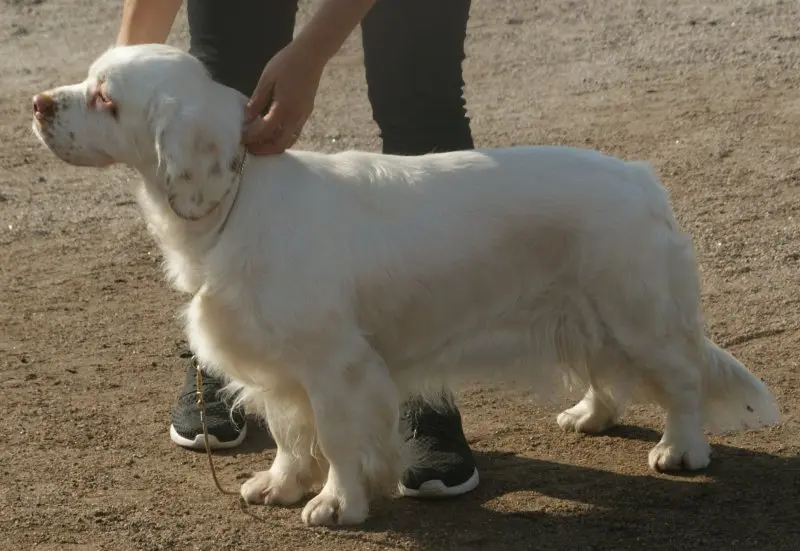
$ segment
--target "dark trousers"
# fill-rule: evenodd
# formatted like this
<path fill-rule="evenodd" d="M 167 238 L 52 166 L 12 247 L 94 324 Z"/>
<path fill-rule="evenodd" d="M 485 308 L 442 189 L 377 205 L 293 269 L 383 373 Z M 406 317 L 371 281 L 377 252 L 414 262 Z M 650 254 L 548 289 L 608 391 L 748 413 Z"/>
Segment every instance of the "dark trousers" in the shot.
<path fill-rule="evenodd" d="M 411 155 L 474 148 L 463 95 L 462 63 L 470 0 L 378 0 L 361 24 L 368 93 L 374 119 L 380 131 L 384 153 Z M 204 63 L 215 80 L 250 96 L 267 61 L 292 40 L 298 0 L 188 0 L 188 15 L 190 31 L 190 52 Z"/>

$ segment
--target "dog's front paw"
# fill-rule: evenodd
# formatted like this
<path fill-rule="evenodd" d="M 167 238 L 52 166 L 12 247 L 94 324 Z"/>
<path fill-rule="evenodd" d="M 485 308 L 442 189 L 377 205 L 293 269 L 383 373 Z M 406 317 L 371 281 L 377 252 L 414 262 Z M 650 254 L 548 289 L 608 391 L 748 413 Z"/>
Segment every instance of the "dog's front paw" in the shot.
<path fill-rule="evenodd" d="M 303 509 L 301 517 L 304 523 L 311 526 L 326 525 L 351 525 L 360 524 L 365 521 L 368 515 L 368 503 L 366 499 L 348 499 L 330 494 L 324 490 L 312 500 Z"/>
<path fill-rule="evenodd" d="M 616 421 L 613 415 L 605 407 L 595 407 L 586 400 L 582 400 L 581 402 L 559 414 L 557 418 L 558 425 L 564 430 L 568 432 L 579 432 L 589 434 L 597 434 L 602 432 L 613 426 Z"/>
<path fill-rule="evenodd" d="M 253 477 L 242 484 L 240 491 L 241 495 L 247 503 L 254 504 L 277 505 L 291 505 L 296 503 L 304 497 L 308 490 L 307 486 L 299 482 L 300 476 L 290 474 L 278 473 L 269 470 L 256 473 Z"/>
<path fill-rule="evenodd" d="M 707 442 L 697 442 L 689 444 L 666 442 L 662 440 L 649 452 L 649 466 L 654 470 L 659 472 L 680 471 L 692 471 L 706 468 L 710 463 L 711 449 Z"/>

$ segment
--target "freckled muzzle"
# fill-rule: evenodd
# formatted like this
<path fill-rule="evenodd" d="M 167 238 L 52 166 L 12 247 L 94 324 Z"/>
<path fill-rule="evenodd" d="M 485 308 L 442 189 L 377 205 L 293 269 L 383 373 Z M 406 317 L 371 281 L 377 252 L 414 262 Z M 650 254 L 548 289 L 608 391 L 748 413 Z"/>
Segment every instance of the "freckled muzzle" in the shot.
<path fill-rule="evenodd" d="M 107 166 L 114 161 L 103 149 L 105 145 L 98 137 L 97 143 L 82 142 L 75 137 L 83 133 L 85 138 L 89 136 L 85 110 L 81 110 L 72 98 L 72 93 L 52 90 L 35 94 L 31 100 L 32 116 L 32 130 L 39 140 L 53 153 L 62 160 L 73 165 L 98 167 Z"/>

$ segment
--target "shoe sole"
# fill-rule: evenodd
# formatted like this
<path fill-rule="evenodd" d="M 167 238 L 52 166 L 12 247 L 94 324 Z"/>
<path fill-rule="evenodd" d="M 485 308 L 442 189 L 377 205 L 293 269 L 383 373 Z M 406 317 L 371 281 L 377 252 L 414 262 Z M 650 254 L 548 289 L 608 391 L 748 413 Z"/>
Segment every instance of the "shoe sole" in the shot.
<path fill-rule="evenodd" d="M 173 424 L 170 427 L 170 438 L 176 444 L 182 447 L 197 450 L 205 450 L 205 439 L 202 433 L 196 435 L 194 439 L 187 438 L 179 434 Z M 247 425 L 245 424 L 238 436 L 235 440 L 227 441 L 222 442 L 210 433 L 208 439 L 209 448 L 213 450 L 234 448 L 240 445 L 246 437 L 247 431 Z"/>
<path fill-rule="evenodd" d="M 399 482 L 399 492 L 405 497 L 409 497 L 425 499 L 430 499 L 445 498 L 457 496 L 467 493 L 475 489 L 479 483 L 479 475 L 477 467 L 470 478 L 463 483 L 455 486 L 448 487 L 440 480 L 430 480 L 422 483 L 418 489 L 409 488 Z"/>

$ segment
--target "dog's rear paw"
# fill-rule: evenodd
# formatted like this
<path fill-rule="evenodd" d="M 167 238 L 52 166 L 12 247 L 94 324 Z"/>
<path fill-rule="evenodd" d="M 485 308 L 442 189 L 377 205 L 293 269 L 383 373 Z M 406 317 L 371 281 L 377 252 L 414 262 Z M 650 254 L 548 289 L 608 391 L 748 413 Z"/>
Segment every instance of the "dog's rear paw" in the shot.
<path fill-rule="evenodd" d="M 558 415 L 557 420 L 558 425 L 564 430 L 568 432 L 578 432 L 590 434 L 596 434 L 605 431 L 614 425 L 616 421 L 614 417 L 604 408 L 593 407 L 585 400 L 583 400 L 571 408 L 564 411 Z"/>
<path fill-rule="evenodd" d="M 311 500 L 303 509 L 301 517 L 304 523 L 311 526 L 326 525 L 351 525 L 360 524 L 365 521 L 368 515 L 368 503 L 366 499 L 347 499 L 330 494 L 324 491 Z"/>
<path fill-rule="evenodd" d="M 693 471 L 706 468 L 710 463 L 711 447 L 705 442 L 698 442 L 691 445 L 681 445 L 662 441 L 657 444 L 649 453 L 649 466 L 654 470 L 659 472 L 682 471 Z"/>
<path fill-rule="evenodd" d="M 296 503 L 304 497 L 308 489 L 299 483 L 298 476 L 284 475 L 278 475 L 270 470 L 256 473 L 253 477 L 242 484 L 240 491 L 241 495 L 247 503 L 254 504 L 277 505 L 291 505 Z"/>

